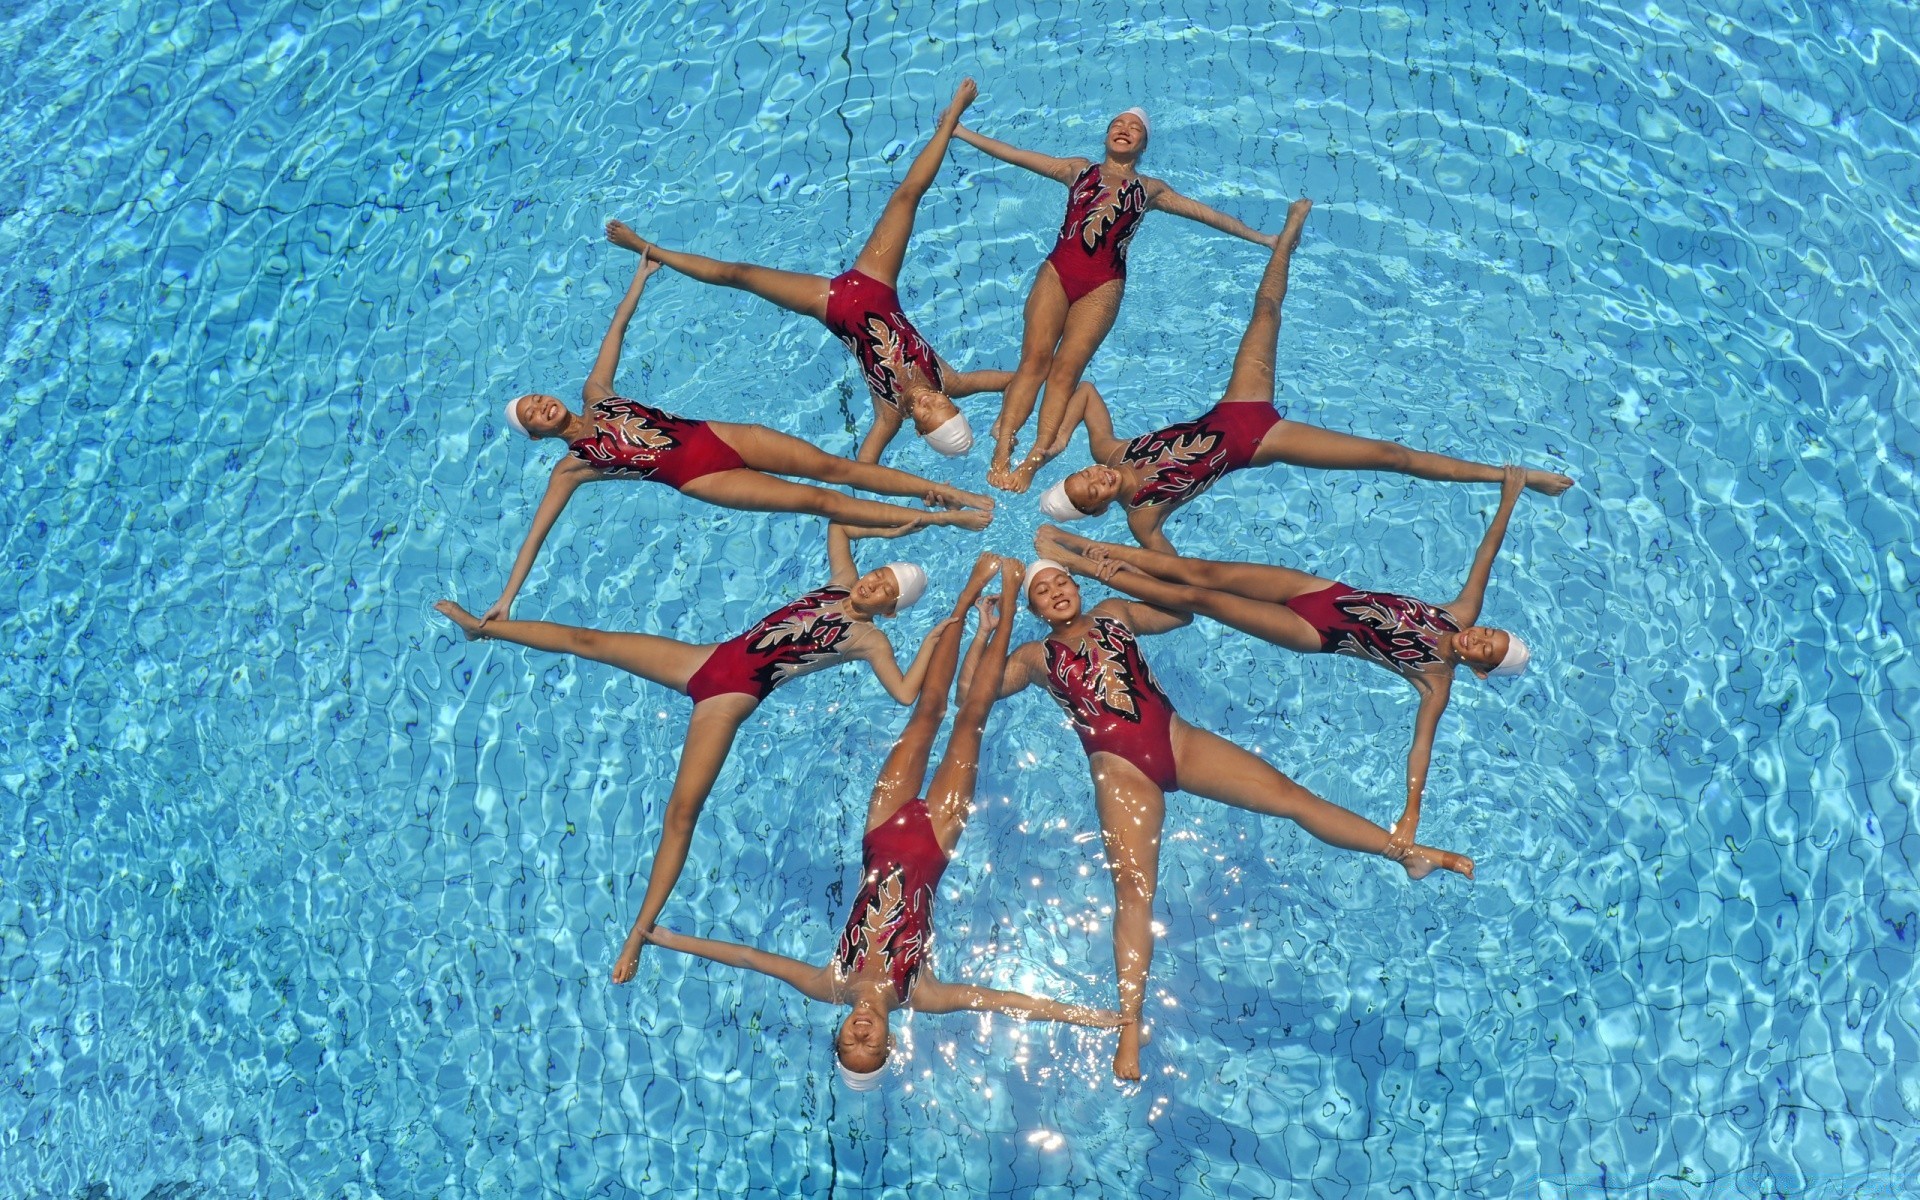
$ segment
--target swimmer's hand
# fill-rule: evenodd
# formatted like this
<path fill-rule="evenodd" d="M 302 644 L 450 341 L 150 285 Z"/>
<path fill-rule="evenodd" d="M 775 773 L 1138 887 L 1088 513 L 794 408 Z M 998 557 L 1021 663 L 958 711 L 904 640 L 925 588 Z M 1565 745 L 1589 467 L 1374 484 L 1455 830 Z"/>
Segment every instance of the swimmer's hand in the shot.
<path fill-rule="evenodd" d="M 1116 1010 L 1093 1010 L 1085 1024 L 1095 1028 L 1122 1028 L 1136 1023 L 1136 1018 L 1131 1018 Z"/>
<path fill-rule="evenodd" d="M 644 282 L 660 269 L 663 264 L 650 257 L 650 248 L 643 248 L 640 253 L 640 259 L 635 275 L 635 282 Z"/>
<path fill-rule="evenodd" d="M 1529 470 L 1525 467 L 1513 464 L 1505 464 L 1502 469 L 1502 501 L 1510 502 L 1515 501 L 1528 485 L 1530 476 Z"/>
<path fill-rule="evenodd" d="M 514 597 L 503 596 L 480 615 L 479 624 L 483 626 L 498 619 L 502 621 L 511 619 L 511 605 Z"/>

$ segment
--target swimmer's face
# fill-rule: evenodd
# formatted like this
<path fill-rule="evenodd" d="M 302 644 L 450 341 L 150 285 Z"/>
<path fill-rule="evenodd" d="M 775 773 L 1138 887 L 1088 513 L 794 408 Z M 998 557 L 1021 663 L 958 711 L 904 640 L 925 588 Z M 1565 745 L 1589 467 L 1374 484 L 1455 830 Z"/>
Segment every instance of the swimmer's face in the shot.
<path fill-rule="evenodd" d="M 1114 468 L 1102 465 L 1095 465 L 1083 469 L 1067 477 L 1063 486 L 1068 498 L 1078 510 L 1089 515 L 1100 515 L 1119 494 L 1122 482 L 1120 474 Z"/>
<path fill-rule="evenodd" d="M 1144 150 L 1148 137 L 1146 126 L 1136 115 L 1123 112 L 1112 119 L 1107 130 L 1106 145 L 1108 152 L 1118 157 L 1137 155 Z"/>
<path fill-rule="evenodd" d="M 858 1072 L 867 1072 L 877 1069 L 887 1061 L 891 1045 L 887 1016 L 869 1001 L 863 999 L 856 1003 L 842 1024 L 834 1043 L 837 1058 L 849 1069 Z"/>
<path fill-rule="evenodd" d="M 1069 574 L 1056 568 L 1045 568 L 1029 582 L 1027 595 L 1030 608 L 1041 619 L 1055 625 L 1063 624 L 1077 618 L 1081 614 L 1082 598 L 1077 583 Z"/>
<path fill-rule="evenodd" d="M 958 407 L 946 393 L 938 390 L 927 389 L 910 393 L 907 401 L 916 430 L 923 436 L 943 425 L 960 413 Z"/>
<path fill-rule="evenodd" d="M 1477 626 L 1470 626 L 1455 635 L 1454 646 L 1462 661 L 1478 676 L 1483 678 L 1506 657 L 1511 643 L 1510 634 L 1500 630 Z"/>
<path fill-rule="evenodd" d="M 517 415 L 532 437 L 539 438 L 552 436 L 564 429 L 570 414 L 563 402 L 551 395 L 535 393 L 522 396 L 517 402 Z"/>
<path fill-rule="evenodd" d="M 853 607 L 864 616 L 892 615 L 895 611 L 900 594 L 899 581 L 890 567 L 881 567 L 862 575 L 850 590 L 850 599 Z"/>

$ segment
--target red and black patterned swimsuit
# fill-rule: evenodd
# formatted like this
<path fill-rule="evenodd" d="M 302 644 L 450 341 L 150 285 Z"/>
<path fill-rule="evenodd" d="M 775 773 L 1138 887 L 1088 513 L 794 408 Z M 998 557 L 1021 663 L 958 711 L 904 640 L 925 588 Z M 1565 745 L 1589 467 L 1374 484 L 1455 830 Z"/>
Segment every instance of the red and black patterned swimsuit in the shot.
<path fill-rule="evenodd" d="M 842 981 L 853 977 L 877 956 L 901 1003 L 909 1001 L 918 974 L 932 947 L 932 911 L 936 887 L 950 860 L 940 846 L 925 801 L 915 798 L 863 838 L 863 879 L 834 954 L 834 972 Z"/>
<path fill-rule="evenodd" d="M 930 386 L 944 392 L 946 385 L 936 353 L 905 315 L 896 290 L 854 268 L 830 280 L 825 325 L 853 354 L 873 395 L 897 411 L 904 412 L 902 393 L 906 368 L 915 368 Z"/>
<path fill-rule="evenodd" d="M 1128 245 L 1147 209 L 1146 191 L 1136 176 L 1116 189 L 1106 186 L 1099 163 L 1091 165 L 1070 183 L 1066 213 L 1056 244 L 1046 260 L 1053 265 L 1070 304 L 1105 283 L 1125 278 Z"/>
<path fill-rule="evenodd" d="M 594 421 L 595 434 L 568 444 L 572 454 L 598 471 L 659 482 L 678 489 L 703 476 L 747 466 L 737 453 L 713 432 L 706 422 L 683 418 L 627 398 L 611 397 L 587 405 L 587 415 Z"/>
<path fill-rule="evenodd" d="M 1122 461 L 1140 469 L 1147 481 L 1123 504 L 1128 509 L 1181 505 L 1206 491 L 1224 475 L 1250 465 L 1264 435 L 1283 418 L 1271 402 L 1222 402 L 1195 420 L 1180 423 L 1131 439 L 1122 453 Z"/>
<path fill-rule="evenodd" d="M 1044 643 L 1047 690 L 1065 710 L 1089 757 L 1100 751 L 1112 753 L 1133 764 L 1163 791 L 1177 790 L 1175 760 L 1171 742 L 1171 726 L 1175 711 L 1141 654 L 1133 631 L 1117 619 L 1097 614 L 1079 651 L 1050 636 Z"/>
<path fill-rule="evenodd" d="M 1365 591 L 1339 583 L 1289 600 L 1285 605 L 1310 623 L 1321 636 L 1322 651 L 1365 658 L 1397 671 L 1413 671 L 1442 661 L 1436 651 L 1439 636 L 1459 632 L 1459 626 L 1447 611 L 1411 597 L 1389 593 Z"/>
<path fill-rule="evenodd" d="M 696 703 L 717 694 L 744 693 L 763 701 L 777 686 L 791 679 L 844 660 L 855 626 L 838 605 L 851 594 L 845 587 L 829 586 L 805 594 L 764 617 L 748 631 L 717 646 L 688 682 L 688 693 Z"/>

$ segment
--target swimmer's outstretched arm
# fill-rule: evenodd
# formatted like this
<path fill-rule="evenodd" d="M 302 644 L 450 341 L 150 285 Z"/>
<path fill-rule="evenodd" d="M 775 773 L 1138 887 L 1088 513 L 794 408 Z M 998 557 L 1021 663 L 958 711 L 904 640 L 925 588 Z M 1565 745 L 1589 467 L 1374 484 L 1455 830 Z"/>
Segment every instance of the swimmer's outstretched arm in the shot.
<path fill-rule="evenodd" d="M 510 577 L 499 598 L 481 616 L 481 624 L 497 619 L 508 619 L 513 602 L 524 583 L 551 529 L 577 489 L 599 477 L 576 458 L 568 457 L 556 464 L 551 473 L 547 489 L 537 509 L 530 529 L 517 555 Z"/>
<path fill-rule="evenodd" d="M 1095 462 L 1106 465 L 1113 465 L 1127 443 L 1115 435 L 1111 417 L 1102 395 L 1090 381 L 1082 381 L 1070 399 L 1068 414 L 1072 417 L 1077 411 L 1079 419 L 1087 429 L 1090 451 Z M 1065 427 L 1065 435 L 1069 437 L 1074 426 L 1069 422 Z"/>
<path fill-rule="evenodd" d="M 1421 697 L 1407 765 L 1407 799 L 1403 812 L 1389 830 L 1389 857 L 1394 857 L 1393 851 L 1410 850 L 1415 844 L 1425 785 L 1438 724 L 1449 702 L 1451 687 L 1451 677 L 1424 673 L 1407 677 Z"/>
<path fill-rule="evenodd" d="M 962 618 L 950 616 L 938 620 L 923 639 L 912 662 L 904 673 L 899 670 L 889 639 L 876 628 L 866 636 L 865 644 L 855 652 L 867 661 L 875 676 L 892 699 L 904 706 L 911 706 L 917 702 L 932 659 L 932 654 L 941 633 Z"/>
<path fill-rule="evenodd" d="M 1021 993 L 972 985 L 947 983 L 930 977 L 930 973 L 924 972 L 913 989 L 910 1006 L 918 1012 L 941 1013 L 960 1011 L 985 1011 L 1002 1012 L 1025 1020 L 1044 1020 L 1100 1028 L 1117 1028 L 1130 1022 L 1120 1012 L 1025 995 Z"/>
<path fill-rule="evenodd" d="M 618 306 L 600 347 L 593 367 L 582 389 L 583 400 L 590 403 L 615 395 L 614 380 L 622 353 L 624 336 L 644 290 L 646 281 L 662 265 L 643 251 L 635 273 L 624 297 Z"/>
<path fill-rule="evenodd" d="M 830 972 L 825 966 L 815 966 L 790 958 L 734 943 L 677 934 L 656 925 L 647 936 L 648 941 L 661 947 L 731 966 L 754 970 L 789 985 L 810 999 L 832 1003 L 838 996 L 838 990 Z"/>
<path fill-rule="evenodd" d="M 849 587 L 859 579 L 861 573 L 852 553 L 851 542 L 856 539 L 874 538 L 891 539 L 906 535 L 924 527 L 924 522 L 917 519 L 893 526 L 883 527 L 850 526 L 835 522 L 829 523 L 827 534 L 827 550 L 830 573 L 829 582 L 836 586 Z"/>
<path fill-rule="evenodd" d="M 1234 236 L 1271 248 L 1276 245 L 1279 235 L 1262 233 L 1230 215 L 1222 213 L 1203 203 L 1183 195 L 1160 179 L 1146 180 L 1148 195 L 1148 207 L 1188 219 Z"/>
<path fill-rule="evenodd" d="M 1091 160 L 1080 158 L 1062 158 L 1022 149 L 980 134 L 962 125 L 955 129 L 955 137 L 991 156 L 1049 178 L 1063 185 L 1071 185 L 1075 177 L 1089 165 Z"/>
<path fill-rule="evenodd" d="M 1013 379 L 1014 372 L 995 369 L 981 369 L 963 372 L 956 369 L 943 358 L 938 358 L 939 364 L 947 382 L 946 391 L 949 398 L 955 399 L 978 394 L 1003 392 Z"/>
<path fill-rule="evenodd" d="M 1139 545 L 1146 549 L 1172 555 L 1179 553 L 1163 532 L 1163 525 L 1173 510 L 1173 506 L 1155 506 L 1128 511 L 1126 518 L 1129 528 Z"/>
<path fill-rule="evenodd" d="M 1501 547 L 1519 496 L 1527 485 L 1528 472 L 1526 468 L 1509 464 L 1502 468 L 1502 492 L 1499 506 L 1477 551 L 1467 579 L 1458 597 L 1443 606 L 1463 627 L 1476 624 L 1481 611 L 1492 567 Z"/>
<path fill-rule="evenodd" d="M 904 422 L 900 412 L 874 395 L 872 399 L 874 419 L 854 456 L 854 461 L 865 463 L 878 463 L 883 452 L 900 430 Z"/>

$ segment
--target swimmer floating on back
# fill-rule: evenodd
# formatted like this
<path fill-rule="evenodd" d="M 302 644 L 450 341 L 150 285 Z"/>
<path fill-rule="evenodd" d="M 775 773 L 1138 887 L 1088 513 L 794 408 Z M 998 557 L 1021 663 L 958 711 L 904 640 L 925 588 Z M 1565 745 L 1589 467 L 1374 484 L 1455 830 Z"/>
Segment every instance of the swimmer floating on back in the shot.
<path fill-rule="evenodd" d="M 906 418 L 940 454 L 962 455 L 972 446 L 972 429 L 952 398 L 1003 389 L 1012 375 L 1003 371 L 959 372 L 942 360 L 902 311 L 896 287 L 920 200 L 933 183 L 962 112 L 978 93 L 973 81 L 966 78 L 957 89 L 934 134 L 893 193 L 852 268 L 832 279 L 743 263 L 731 263 L 667 249 L 645 239 L 620 221 L 609 221 L 605 232 L 614 245 L 646 254 L 678 272 L 702 282 L 749 291 L 785 309 L 819 320 L 846 345 L 860 364 L 874 404 L 875 422 L 855 456 L 861 462 L 876 462 Z"/>
<path fill-rule="evenodd" d="M 1088 756 L 1105 853 L 1115 892 L 1114 949 L 1121 1012 L 1126 1018 L 1112 1070 L 1119 1079 L 1140 1079 L 1140 1018 L 1153 943 L 1152 912 L 1167 791 L 1181 790 L 1260 814 L 1287 818 L 1321 841 L 1340 848 L 1390 857 L 1416 880 L 1439 868 L 1472 877 L 1473 861 L 1461 855 L 1395 840 L 1385 829 L 1309 791 L 1255 755 L 1180 718 L 1143 658 L 1136 639 L 1187 625 L 1190 617 L 1141 602 L 1107 599 L 1087 612 L 1069 568 L 1090 572 L 1093 566 L 1068 553 L 1061 561 L 1037 560 L 1026 571 L 1027 604 L 1051 629 L 1048 637 L 1015 650 L 1000 689 L 1004 697 L 1035 683 L 1045 688 L 1068 714 Z"/>
<path fill-rule="evenodd" d="M 1105 403 L 1091 384 L 1080 385 L 1090 446 L 1096 463 L 1051 486 L 1041 497 L 1041 510 L 1051 519 L 1069 521 L 1102 513 L 1117 499 L 1127 511 L 1128 525 L 1140 545 L 1172 554 L 1175 550 L 1161 528 L 1172 512 L 1198 496 L 1231 471 L 1277 463 L 1331 469 L 1392 471 L 1425 479 L 1461 482 L 1500 482 L 1503 469 L 1328 430 L 1284 419 L 1274 405 L 1277 343 L 1291 257 L 1312 202 L 1295 201 L 1256 292 L 1253 315 L 1239 347 L 1223 400 L 1199 418 L 1124 441 L 1115 437 Z M 1525 485 L 1555 496 L 1573 484 L 1566 475 L 1529 469 Z"/>
<path fill-rule="evenodd" d="M 506 405 L 507 422 L 533 439 L 559 438 L 570 451 L 555 467 L 502 594 L 482 616 L 483 622 L 507 617 L 547 535 L 576 490 L 585 483 L 613 478 L 662 482 L 695 499 L 734 509 L 817 514 L 852 526 L 883 528 L 951 524 L 979 530 L 991 521 L 992 500 L 894 469 L 832 456 L 803 441 L 761 426 L 685 419 L 617 395 L 613 385 L 625 334 L 648 278 L 660 265 L 643 257 L 617 311 L 582 390 L 583 413 L 572 413 L 556 396 L 525 394 Z M 928 512 L 854 498 L 829 489 L 780 479 L 787 474 L 890 495 L 918 497 L 955 511 Z"/>
<path fill-rule="evenodd" d="M 895 614 L 916 602 L 925 589 L 926 573 L 914 563 L 897 562 L 860 574 L 851 555 L 850 537 L 894 537 L 910 528 L 848 530 L 836 525 L 828 527 L 829 584 L 785 604 L 727 643 L 697 645 L 642 633 L 600 631 L 540 621 L 480 620 L 450 600 L 435 605 L 471 639 L 492 638 L 542 650 L 574 654 L 612 665 L 689 696 L 695 702 L 684 736 L 679 767 L 665 807 L 662 832 L 639 915 L 612 974 L 622 984 L 632 977 L 645 934 L 666 902 L 684 867 L 695 824 L 743 722 L 776 687 L 798 676 L 849 660 L 865 661 L 888 694 L 903 705 L 918 697 L 940 625 L 924 640 L 911 666 L 903 673 L 876 618 Z"/>
<path fill-rule="evenodd" d="M 1522 674 L 1531 654 L 1518 635 L 1477 625 L 1491 571 L 1528 472 L 1508 465 L 1498 508 L 1480 545 L 1459 595 L 1439 607 L 1408 596 L 1365 590 L 1289 568 L 1199 560 L 1085 539 L 1048 525 L 1035 539 L 1040 551 L 1162 610 L 1204 616 L 1295 652 L 1345 654 L 1369 660 L 1402 676 L 1421 697 L 1408 761 L 1406 807 L 1392 828 L 1391 847 L 1413 846 L 1436 728 L 1449 702 L 1455 668 L 1464 665 L 1481 678 Z"/>
<path fill-rule="evenodd" d="M 1056 244 L 1038 271 L 1026 303 L 1022 353 L 993 429 L 995 446 L 988 477 L 991 485 L 1021 493 L 1028 489 L 1035 471 L 1063 450 L 1080 417 L 1071 402 L 1083 372 L 1114 324 L 1125 287 L 1128 245 L 1147 212 L 1158 209 L 1271 248 L 1277 235 L 1267 235 L 1178 192 L 1162 180 L 1138 174 L 1136 169 L 1151 136 L 1146 111 L 1133 107 L 1114 117 L 1107 125 L 1103 159 L 1062 158 L 1020 149 L 961 127 L 954 136 L 989 155 L 1052 179 L 1068 188 L 1066 213 Z M 1034 446 L 1017 467 L 1010 465 L 1016 439 L 1045 387 Z"/>
<path fill-rule="evenodd" d="M 978 1010 L 1099 1027 L 1122 1025 L 1121 1014 L 936 978 L 931 965 L 932 911 L 938 884 L 970 816 L 985 726 L 1004 673 L 1021 574 L 1010 560 L 1001 566 L 1002 592 L 997 605 L 984 606 L 982 626 L 968 655 L 968 678 L 945 755 L 921 800 L 921 787 L 955 676 L 964 617 L 994 572 L 994 557 L 982 555 L 953 613 L 928 640 L 936 645 L 912 717 L 889 755 L 871 793 L 862 850 L 862 881 L 831 960 L 818 966 L 744 946 L 653 929 L 649 939 L 662 947 L 757 971 L 786 983 L 811 999 L 852 1006 L 833 1043 L 839 1072 L 846 1085 L 861 1092 L 877 1087 L 892 1045 L 889 1014 L 901 1006 L 928 1013 Z"/>

